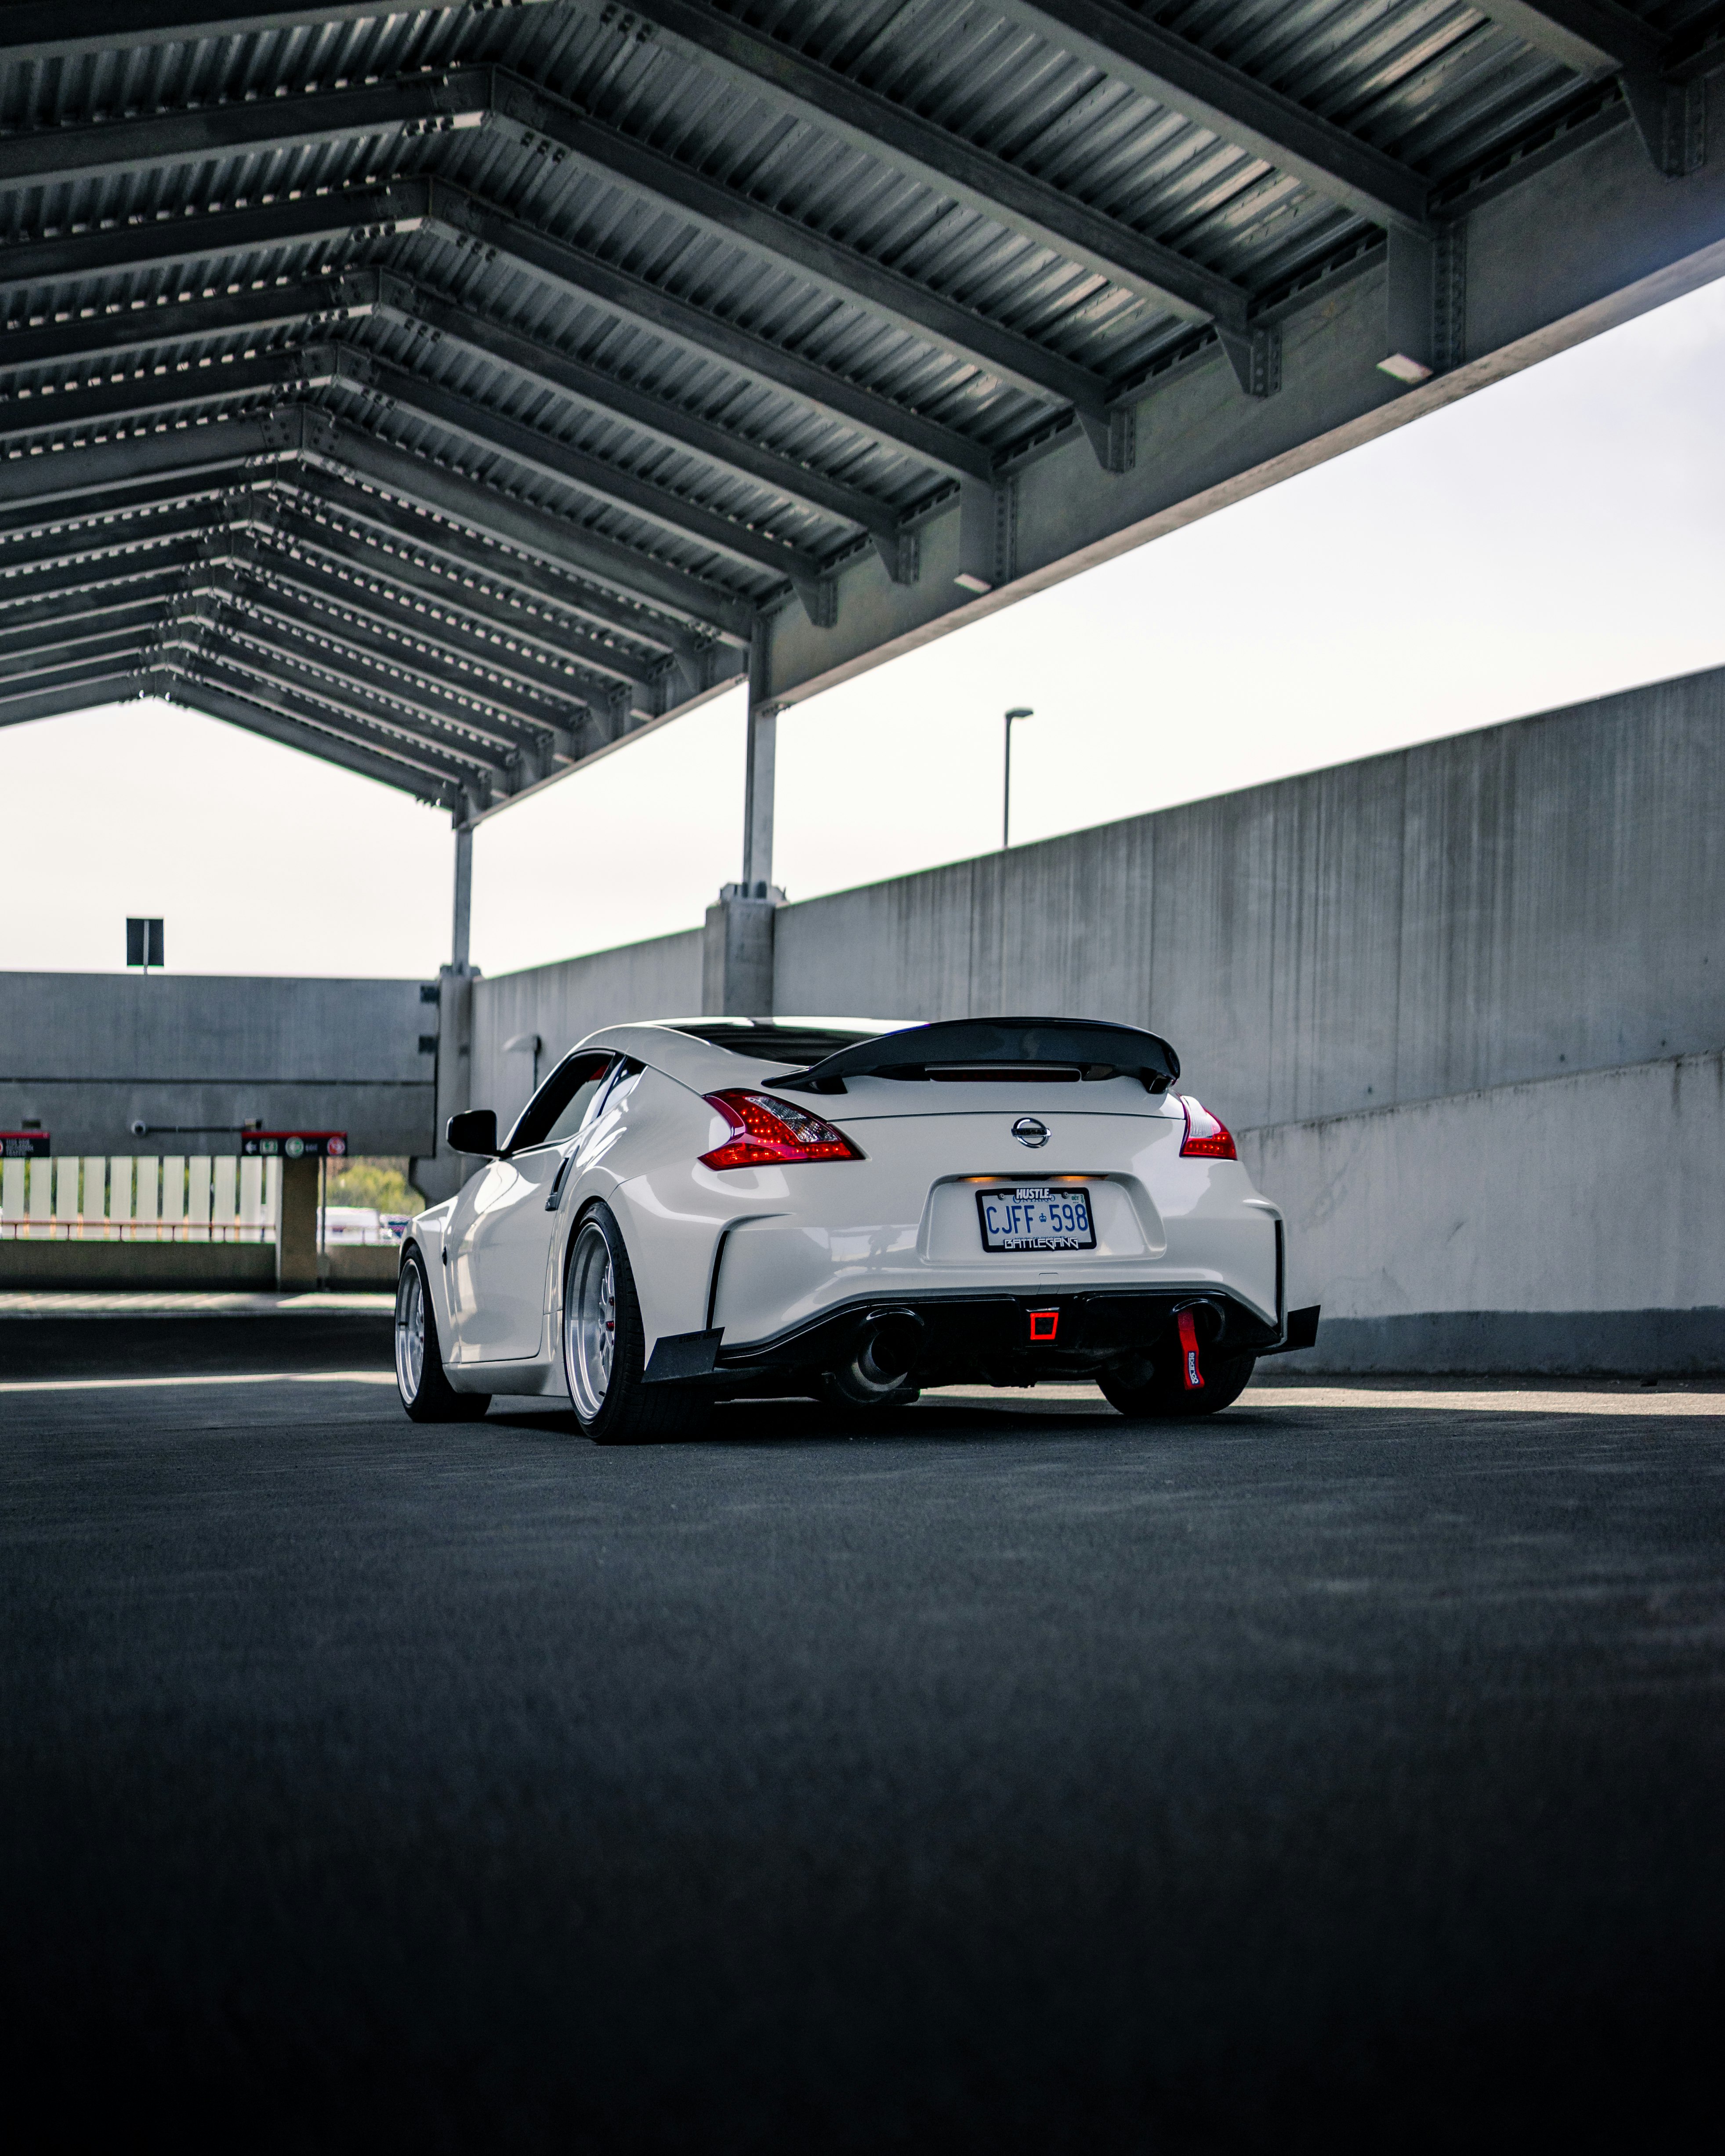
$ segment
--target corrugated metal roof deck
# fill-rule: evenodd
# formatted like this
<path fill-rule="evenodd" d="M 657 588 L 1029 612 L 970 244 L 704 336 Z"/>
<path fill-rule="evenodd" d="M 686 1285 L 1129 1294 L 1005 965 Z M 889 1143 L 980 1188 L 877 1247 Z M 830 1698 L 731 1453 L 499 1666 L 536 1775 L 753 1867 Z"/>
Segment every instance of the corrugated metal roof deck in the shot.
<path fill-rule="evenodd" d="M 1275 390 L 1275 323 L 1383 259 L 1388 229 L 1430 239 L 1458 201 L 1622 122 L 1652 67 L 1664 95 L 1712 67 L 1712 6 L 1460 6 L 1449 0 L 663 0 L 629 12 L 602 4 L 257 9 L 263 28 L 217 35 L 253 11 L 193 0 L 90 0 L 71 10 L 17 0 L 0 18 L 0 723 L 129 693 L 164 692 L 472 814 L 741 674 L 762 619 L 788 603 L 829 619 L 838 571 L 864 556 L 901 583 L 918 575 L 917 532 L 957 500 L 1086 433 L 1106 470 L 1132 454 L 1117 418 L 1154 385 L 1224 352 L 1245 399 Z"/>

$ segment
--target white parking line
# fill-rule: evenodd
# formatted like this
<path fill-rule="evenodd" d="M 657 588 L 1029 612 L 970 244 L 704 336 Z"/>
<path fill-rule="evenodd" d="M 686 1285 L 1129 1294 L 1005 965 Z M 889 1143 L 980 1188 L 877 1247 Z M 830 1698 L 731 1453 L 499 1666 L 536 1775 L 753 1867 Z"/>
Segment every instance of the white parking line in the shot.
<path fill-rule="evenodd" d="M 1240 1404 L 1261 1408 L 1370 1408 L 1474 1413 L 1566 1414 L 1636 1417 L 1725 1417 L 1725 1393 L 1680 1393 L 1651 1389 L 1620 1392 L 1541 1391 L 1528 1390 L 1468 1392 L 1266 1386 L 1247 1389 Z"/>
<path fill-rule="evenodd" d="M 1457 1391 L 1373 1387 L 1253 1385 L 1240 1397 L 1240 1406 L 1260 1409 L 1367 1409 L 1466 1413 L 1569 1414 L 1639 1417 L 1725 1417 L 1725 1392 L 1537 1390 L 1533 1389 Z M 997 1404 L 1068 1402 L 1101 1404 L 1102 1394 L 1096 1386 L 1040 1385 L 1031 1390 L 966 1385 L 931 1389 L 924 1399 L 991 1402 Z"/>
<path fill-rule="evenodd" d="M 1561 1414 L 1646 1418 L 1725 1418 L 1725 1392 L 1435 1391 L 1369 1388 L 1252 1387 L 1241 1397 L 1241 1406 L 1281 1409 L 1378 1409 L 1434 1412 Z M 289 1372 L 0 1382 L 0 1394 L 80 1392 L 262 1384 L 310 1383 L 394 1386 L 394 1373 L 373 1369 L 314 1373 Z M 1099 1390 L 1080 1386 L 1039 1388 L 1034 1392 L 968 1386 L 937 1389 L 924 1398 L 985 1400 L 1007 1404 L 1034 1400 L 1101 1403 Z"/>
<path fill-rule="evenodd" d="M 185 1388 L 189 1387 L 299 1383 L 393 1386 L 397 1381 L 393 1373 L 362 1370 L 316 1373 L 300 1372 L 21 1381 L 0 1381 L 0 1394 L 44 1393 Z"/>

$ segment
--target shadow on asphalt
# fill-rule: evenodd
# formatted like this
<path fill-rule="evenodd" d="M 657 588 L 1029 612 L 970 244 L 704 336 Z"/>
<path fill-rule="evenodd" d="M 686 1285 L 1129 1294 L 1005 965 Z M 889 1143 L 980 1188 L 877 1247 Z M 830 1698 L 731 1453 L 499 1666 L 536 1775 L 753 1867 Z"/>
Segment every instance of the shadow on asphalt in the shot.
<path fill-rule="evenodd" d="M 0 2064 L 15 2145 L 329 2156 L 1405 2156 L 1425 2150 L 1685 2148 L 1716 2089 L 1724 1985 L 1725 1491 L 1719 1421 L 1266 1403 L 1194 1424 L 1134 1427 L 1089 1401 L 932 1399 L 865 1430 L 810 1401 L 730 1404 L 701 1440 L 629 1450 L 591 1446 L 552 1408 L 501 1405 L 478 1424 L 411 1425 L 387 1385 L 316 1383 L 18 1394 L 0 1401 Z M 148 1332 L 157 1361 L 305 1344 L 352 1369 L 356 1343 L 269 1321 Z"/>
<path fill-rule="evenodd" d="M 245 1374 L 286 1370 L 305 1373 L 350 1369 L 390 1369 L 393 1366 L 393 1324 L 389 1312 L 333 1312 L 312 1314 L 269 1315 L 31 1317 L 0 1317 L 0 1376 L 10 1380 Z"/>

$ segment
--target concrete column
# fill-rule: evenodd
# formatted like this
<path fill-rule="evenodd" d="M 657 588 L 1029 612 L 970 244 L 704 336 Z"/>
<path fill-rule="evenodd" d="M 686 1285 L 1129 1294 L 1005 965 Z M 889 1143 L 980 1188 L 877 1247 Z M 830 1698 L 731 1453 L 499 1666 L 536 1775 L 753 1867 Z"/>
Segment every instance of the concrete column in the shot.
<path fill-rule="evenodd" d="M 473 970 L 470 961 L 473 839 L 473 825 L 457 822 L 455 830 L 451 963 L 440 969 L 438 997 L 439 1009 L 434 1153 L 413 1158 L 409 1178 L 430 1204 L 438 1204 L 459 1190 L 467 1172 L 467 1163 L 447 1151 L 444 1135 L 449 1118 L 471 1105 L 471 1019 Z"/>
<path fill-rule="evenodd" d="M 774 916 L 784 895 L 772 881 L 777 710 L 769 699 L 769 644 L 764 621 L 757 621 L 751 643 L 742 881 L 723 886 L 717 903 L 706 911 L 703 956 L 703 1011 L 711 1014 L 762 1017 L 773 1014 Z"/>
<path fill-rule="evenodd" d="M 752 701 L 748 714 L 742 889 L 747 894 L 762 896 L 772 879 L 773 833 L 777 711 L 771 706 L 757 706 Z"/>
<path fill-rule="evenodd" d="M 783 901 L 783 892 L 771 884 L 748 887 L 728 884 L 706 914 L 702 990 L 703 1012 L 716 1015 L 768 1017 L 773 1012 L 773 957 L 776 911 Z"/>
<path fill-rule="evenodd" d="M 777 708 L 770 701 L 770 643 L 766 620 L 757 618 L 752 631 L 749 660 L 742 895 L 766 898 L 773 872 Z"/>
<path fill-rule="evenodd" d="M 449 1118 L 471 1106 L 473 968 L 447 967 L 439 970 L 435 1104 L 434 1107 L 435 1152 L 413 1158 L 410 1178 L 430 1204 L 437 1204 L 458 1191 L 473 1163 L 447 1150 L 444 1136 Z"/>
<path fill-rule="evenodd" d="M 458 973 L 466 973 L 470 963 L 473 829 L 470 824 L 457 824 L 454 834 L 455 844 L 451 966 Z"/>
<path fill-rule="evenodd" d="M 281 1161 L 276 1235 L 278 1286 L 284 1288 L 315 1288 L 318 1282 L 317 1219 L 321 1162 L 310 1155 Z"/>

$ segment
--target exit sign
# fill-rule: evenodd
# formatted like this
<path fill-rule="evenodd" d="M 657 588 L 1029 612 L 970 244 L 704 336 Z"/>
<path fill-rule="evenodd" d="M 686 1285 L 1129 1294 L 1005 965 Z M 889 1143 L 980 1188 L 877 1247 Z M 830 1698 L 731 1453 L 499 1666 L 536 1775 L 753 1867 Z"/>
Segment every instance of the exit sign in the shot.
<path fill-rule="evenodd" d="M 242 1134 L 241 1150 L 243 1156 L 285 1158 L 341 1158 L 347 1152 L 347 1133 L 333 1132 L 272 1132 L 247 1131 Z"/>

